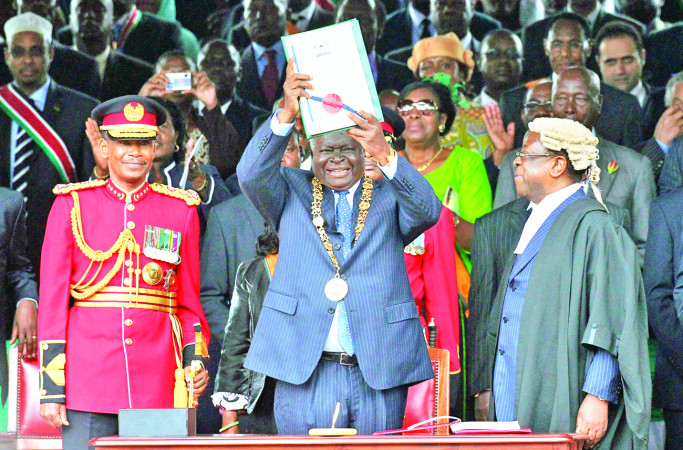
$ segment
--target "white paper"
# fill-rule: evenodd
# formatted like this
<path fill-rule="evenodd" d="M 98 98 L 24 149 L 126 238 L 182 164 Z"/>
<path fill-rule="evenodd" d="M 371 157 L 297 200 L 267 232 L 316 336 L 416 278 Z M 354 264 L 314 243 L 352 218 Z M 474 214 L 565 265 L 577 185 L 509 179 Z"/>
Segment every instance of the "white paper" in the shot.
<path fill-rule="evenodd" d="M 359 52 L 356 37 L 361 35 L 353 30 L 359 26 L 356 19 L 319 29 L 284 37 L 283 42 L 287 56 L 295 58 L 295 72 L 309 74 L 312 78 L 311 83 L 315 89 L 307 91 L 314 97 L 312 99 L 300 98 L 301 113 L 307 136 L 314 136 L 332 131 L 356 126 L 347 116 L 347 111 L 356 112 L 361 109 L 375 115 L 379 115 L 374 106 L 377 102 L 377 95 L 374 83 L 368 84 L 365 71 L 369 66 L 365 51 Z"/>

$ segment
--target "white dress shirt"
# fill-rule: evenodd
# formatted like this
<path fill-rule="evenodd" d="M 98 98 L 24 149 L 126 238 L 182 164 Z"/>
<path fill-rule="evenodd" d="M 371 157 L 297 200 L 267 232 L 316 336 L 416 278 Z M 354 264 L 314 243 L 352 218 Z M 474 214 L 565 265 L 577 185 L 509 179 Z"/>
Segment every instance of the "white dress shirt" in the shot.
<path fill-rule="evenodd" d="M 579 189 L 583 188 L 582 183 L 575 183 L 570 185 L 544 197 L 538 204 L 530 203 L 528 208 L 533 209 L 525 224 L 517 246 L 514 251 L 515 254 L 522 254 L 533 237 L 538 231 L 544 222 L 557 207 Z"/>
<path fill-rule="evenodd" d="M 629 93 L 637 98 L 641 108 L 644 108 L 645 104 L 647 100 L 647 92 L 643 84 L 641 79 L 638 83 Z"/>

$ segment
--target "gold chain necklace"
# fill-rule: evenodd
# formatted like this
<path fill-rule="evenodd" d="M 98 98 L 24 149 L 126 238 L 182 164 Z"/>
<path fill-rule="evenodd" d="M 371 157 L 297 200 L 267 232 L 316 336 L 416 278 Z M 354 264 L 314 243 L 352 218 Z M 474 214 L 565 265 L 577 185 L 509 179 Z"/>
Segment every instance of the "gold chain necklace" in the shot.
<path fill-rule="evenodd" d="M 443 151 L 446 147 L 440 146 L 439 150 L 427 161 L 427 163 L 416 169 L 420 172 L 422 172 L 426 170 L 438 157 Z"/>
<path fill-rule="evenodd" d="M 338 278 L 340 267 L 334 254 L 333 249 L 326 232 L 324 228 L 324 221 L 321 209 L 323 196 L 322 189 L 322 184 L 318 178 L 314 177 L 312 181 L 313 189 L 313 199 L 311 205 L 311 209 L 312 221 L 327 252 L 334 265 L 337 273 Z M 359 212 L 358 219 L 355 231 L 354 244 L 357 240 L 364 227 L 366 218 L 370 207 L 373 187 L 371 178 L 366 174 L 362 185 L 362 189 L 361 201 L 359 205 Z"/>

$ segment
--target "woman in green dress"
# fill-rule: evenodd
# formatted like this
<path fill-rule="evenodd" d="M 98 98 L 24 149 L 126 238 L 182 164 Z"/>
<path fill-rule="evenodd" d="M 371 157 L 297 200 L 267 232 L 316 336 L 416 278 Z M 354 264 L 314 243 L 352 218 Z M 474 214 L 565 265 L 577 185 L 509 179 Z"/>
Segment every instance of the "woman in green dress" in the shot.
<path fill-rule="evenodd" d="M 483 161 L 477 153 L 463 147 L 453 145 L 443 146 L 440 138 L 447 133 L 453 123 L 456 112 L 448 88 L 441 84 L 428 81 L 419 81 L 406 86 L 400 94 L 398 105 L 398 111 L 406 123 L 406 128 L 402 136 L 405 141 L 405 156 L 412 165 L 425 176 L 434 189 L 437 196 L 443 201 L 448 187 L 452 190 L 452 209 L 454 213 L 455 229 L 455 238 L 465 265 L 469 268 L 469 259 L 468 255 L 473 232 L 473 223 L 475 219 L 492 210 L 492 195 Z"/>

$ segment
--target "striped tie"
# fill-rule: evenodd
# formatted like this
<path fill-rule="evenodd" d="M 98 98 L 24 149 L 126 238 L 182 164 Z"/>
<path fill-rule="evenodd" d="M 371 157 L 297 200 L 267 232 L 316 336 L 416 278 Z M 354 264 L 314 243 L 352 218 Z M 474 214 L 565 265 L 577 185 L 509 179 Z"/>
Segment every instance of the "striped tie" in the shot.
<path fill-rule="evenodd" d="M 30 158 L 34 151 L 33 141 L 30 135 L 28 135 L 24 129 L 20 128 L 19 127 L 15 143 L 13 174 L 11 184 L 11 188 L 23 194 L 28 185 L 30 165 Z M 25 202 L 27 199 L 26 195 L 24 195 Z"/>
<path fill-rule="evenodd" d="M 352 213 L 350 205 L 347 199 L 348 191 L 338 192 L 339 197 L 337 202 L 336 221 L 337 228 L 343 237 L 342 244 L 342 252 L 343 260 L 347 258 L 351 251 L 353 238 L 352 231 Z M 338 305 L 339 311 L 337 329 L 337 339 L 342 349 L 349 355 L 353 355 L 355 351 L 351 334 L 345 302 L 341 300 Z"/>

